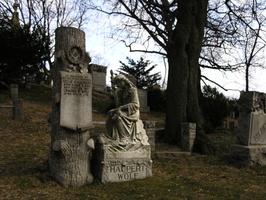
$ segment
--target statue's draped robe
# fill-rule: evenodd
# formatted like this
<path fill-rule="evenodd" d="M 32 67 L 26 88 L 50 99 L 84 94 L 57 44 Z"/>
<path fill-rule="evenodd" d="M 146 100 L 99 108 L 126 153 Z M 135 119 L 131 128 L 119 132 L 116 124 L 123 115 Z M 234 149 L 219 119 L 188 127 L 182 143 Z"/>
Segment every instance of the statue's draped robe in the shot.
<path fill-rule="evenodd" d="M 137 88 L 133 86 L 129 86 L 131 87 L 122 88 L 124 89 L 117 91 L 117 97 L 118 101 L 117 104 L 118 104 L 116 109 L 109 111 L 106 124 L 107 128 L 107 137 L 113 140 L 120 140 L 136 141 L 137 137 L 137 127 L 136 123 L 139 119 L 139 101 L 137 92 Z M 120 106 L 121 110 L 120 115 L 116 112 L 119 108 Z"/>

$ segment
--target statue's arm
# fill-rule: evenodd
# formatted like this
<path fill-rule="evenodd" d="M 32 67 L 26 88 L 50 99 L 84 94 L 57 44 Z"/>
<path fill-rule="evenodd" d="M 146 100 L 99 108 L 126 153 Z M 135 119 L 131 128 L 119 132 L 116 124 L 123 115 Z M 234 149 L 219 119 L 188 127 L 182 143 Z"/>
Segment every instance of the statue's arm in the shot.
<path fill-rule="evenodd" d="M 129 103 L 119 106 L 118 109 L 122 111 L 128 111 L 130 110 L 128 109 L 137 111 L 139 108 L 139 102 L 137 92 L 137 90 L 132 88 L 127 91 L 130 93 L 131 98 L 129 102 Z"/>
<path fill-rule="evenodd" d="M 119 91 L 117 90 L 115 90 L 114 97 L 114 102 L 116 107 L 120 106 L 119 105 Z"/>

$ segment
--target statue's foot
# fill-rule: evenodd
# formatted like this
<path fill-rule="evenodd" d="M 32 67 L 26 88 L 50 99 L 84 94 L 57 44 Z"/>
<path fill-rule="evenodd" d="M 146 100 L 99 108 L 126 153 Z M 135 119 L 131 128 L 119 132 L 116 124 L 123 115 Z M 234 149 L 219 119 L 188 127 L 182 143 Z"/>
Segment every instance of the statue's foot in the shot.
<path fill-rule="evenodd" d="M 129 144 L 128 140 L 126 139 L 121 139 L 119 144 L 122 146 L 125 146 Z"/>

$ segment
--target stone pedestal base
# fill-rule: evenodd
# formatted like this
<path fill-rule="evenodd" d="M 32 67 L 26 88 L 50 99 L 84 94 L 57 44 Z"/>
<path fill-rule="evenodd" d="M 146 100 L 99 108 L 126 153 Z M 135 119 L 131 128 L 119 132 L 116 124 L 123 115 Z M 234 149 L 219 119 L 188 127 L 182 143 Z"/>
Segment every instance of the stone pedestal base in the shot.
<path fill-rule="evenodd" d="M 230 159 L 232 163 L 239 167 L 243 167 L 257 165 L 266 165 L 266 145 L 251 145 L 247 146 L 239 145 L 232 145 L 230 148 Z"/>
<path fill-rule="evenodd" d="M 140 107 L 140 112 L 143 113 L 150 113 L 150 107 L 146 106 L 147 107 Z"/>
<path fill-rule="evenodd" d="M 151 150 L 150 145 L 130 145 L 123 147 L 124 146 L 119 146 L 105 145 L 98 143 L 93 153 L 92 162 L 92 170 L 94 175 L 99 181 L 103 183 L 114 182 L 120 182 L 127 181 L 135 179 L 143 179 L 152 176 L 152 169 Z"/>

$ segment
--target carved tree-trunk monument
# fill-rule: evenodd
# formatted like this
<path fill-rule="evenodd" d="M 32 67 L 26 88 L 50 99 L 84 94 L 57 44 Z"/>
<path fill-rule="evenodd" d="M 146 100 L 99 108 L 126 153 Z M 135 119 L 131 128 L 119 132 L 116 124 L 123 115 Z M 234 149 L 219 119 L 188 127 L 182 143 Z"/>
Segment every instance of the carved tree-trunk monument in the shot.
<path fill-rule="evenodd" d="M 90 132 L 93 126 L 92 123 L 92 83 L 91 74 L 87 73 L 87 66 L 91 60 L 89 56 L 85 51 L 85 33 L 78 29 L 67 27 L 61 27 L 56 30 L 55 47 L 55 63 L 52 70 L 53 86 L 53 100 L 52 112 L 50 116 L 50 121 L 52 126 L 51 143 L 51 147 L 49 155 L 49 166 L 50 172 L 56 181 L 66 187 L 79 187 L 87 184 L 93 182 L 93 177 L 90 171 L 90 154 L 94 145 L 90 137 Z"/>

